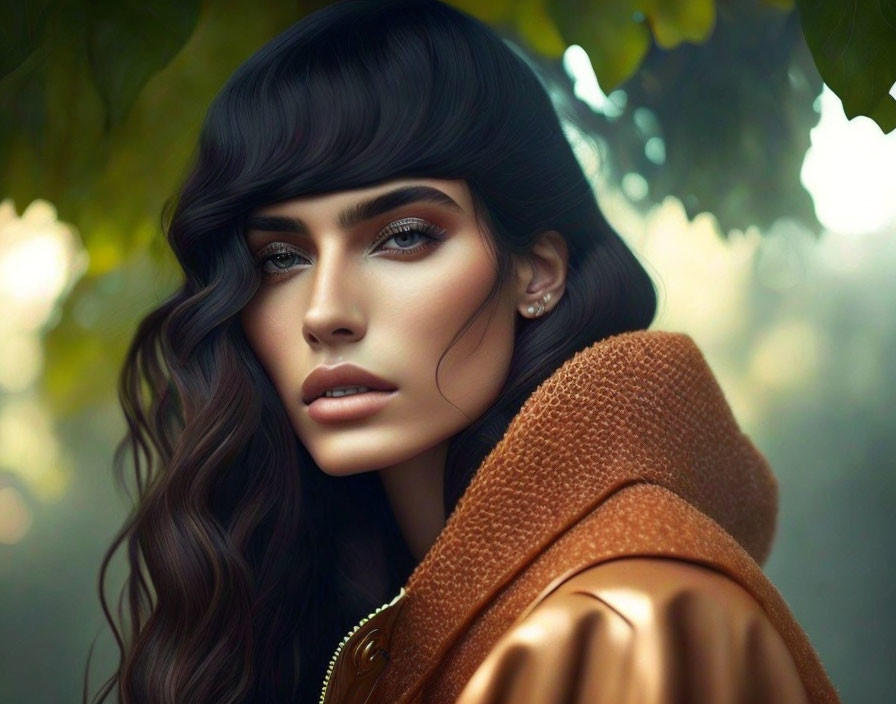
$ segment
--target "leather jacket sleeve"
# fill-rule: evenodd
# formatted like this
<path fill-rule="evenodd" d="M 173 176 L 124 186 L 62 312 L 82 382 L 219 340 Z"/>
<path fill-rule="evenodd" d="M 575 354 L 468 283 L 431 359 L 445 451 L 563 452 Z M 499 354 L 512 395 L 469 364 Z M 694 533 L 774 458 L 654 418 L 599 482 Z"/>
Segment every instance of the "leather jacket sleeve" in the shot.
<path fill-rule="evenodd" d="M 548 704 L 573 701 L 577 704 L 756 703 L 805 704 L 807 697 L 788 648 L 755 599 L 735 581 L 712 569 L 674 558 L 633 557 L 610 560 L 575 574 L 534 604 L 503 634 L 464 688 L 456 704 Z"/>

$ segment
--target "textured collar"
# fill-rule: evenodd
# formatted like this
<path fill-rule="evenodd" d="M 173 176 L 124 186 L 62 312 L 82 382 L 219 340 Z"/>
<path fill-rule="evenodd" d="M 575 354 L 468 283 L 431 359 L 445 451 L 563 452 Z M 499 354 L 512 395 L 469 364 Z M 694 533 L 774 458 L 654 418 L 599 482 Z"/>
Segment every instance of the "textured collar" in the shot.
<path fill-rule="evenodd" d="M 537 388 L 510 423 L 502 439 L 485 458 L 429 551 L 405 583 L 406 599 L 395 624 L 389 666 L 381 683 L 391 702 L 412 700 L 472 619 L 506 585 L 553 542 L 620 488 L 635 483 L 651 483 L 668 489 L 717 522 L 760 564 L 767 558 L 775 528 L 777 485 L 763 456 L 739 429 L 720 387 L 698 347 L 687 334 L 658 331 L 635 331 L 606 338 L 576 353 Z"/>

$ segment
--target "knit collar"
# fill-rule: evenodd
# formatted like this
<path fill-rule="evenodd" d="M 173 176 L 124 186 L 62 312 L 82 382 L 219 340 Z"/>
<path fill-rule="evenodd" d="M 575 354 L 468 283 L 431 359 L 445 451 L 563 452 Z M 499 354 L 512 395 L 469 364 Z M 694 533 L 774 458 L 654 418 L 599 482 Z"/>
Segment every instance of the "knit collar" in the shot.
<path fill-rule="evenodd" d="M 777 485 L 763 456 L 739 429 L 723 393 L 698 347 L 687 334 L 644 330 L 614 335 L 578 352 L 537 387 L 510 423 L 503 437 L 482 462 L 436 540 L 404 585 L 408 597 L 396 625 L 392 652 L 409 687 L 425 678 L 476 612 L 554 540 L 621 487 L 636 482 L 656 483 L 670 490 L 716 521 L 760 564 L 767 558 L 775 528 Z"/>

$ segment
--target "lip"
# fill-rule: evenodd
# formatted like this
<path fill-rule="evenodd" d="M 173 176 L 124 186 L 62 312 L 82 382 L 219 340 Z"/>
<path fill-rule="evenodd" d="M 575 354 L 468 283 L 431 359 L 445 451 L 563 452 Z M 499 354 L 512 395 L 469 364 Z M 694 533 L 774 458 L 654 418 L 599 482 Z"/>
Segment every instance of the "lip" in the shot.
<path fill-rule="evenodd" d="M 382 409 L 398 391 L 372 391 L 332 398 L 320 397 L 307 406 L 309 417 L 319 423 L 329 423 L 356 420 L 366 417 Z"/>
<path fill-rule="evenodd" d="M 302 384 L 302 400 L 304 404 L 309 405 L 329 389 L 340 386 L 363 386 L 375 391 L 396 391 L 396 386 L 388 381 L 359 366 L 349 363 L 343 363 L 332 367 L 320 366 L 312 371 Z"/>

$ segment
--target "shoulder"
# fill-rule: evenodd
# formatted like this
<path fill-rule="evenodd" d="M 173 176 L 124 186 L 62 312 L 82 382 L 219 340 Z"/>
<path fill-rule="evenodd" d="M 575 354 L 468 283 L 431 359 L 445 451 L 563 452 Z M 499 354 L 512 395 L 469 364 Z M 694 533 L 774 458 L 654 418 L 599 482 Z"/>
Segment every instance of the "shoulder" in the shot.
<path fill-rule="evenodd" d="M 529 704 L 572 701 L 653 704 L 676 701 L 706 704 L 722 701 L 804 703 L 808 700 L 789 650 L 759 604 L 741 585 L 718 571 L 679 559 L 639 557 L 610 560 L 572 575 L 529 608 L 497 642 L 467 684 L 456 704 L 471 704 L 509 702 Z"/>

